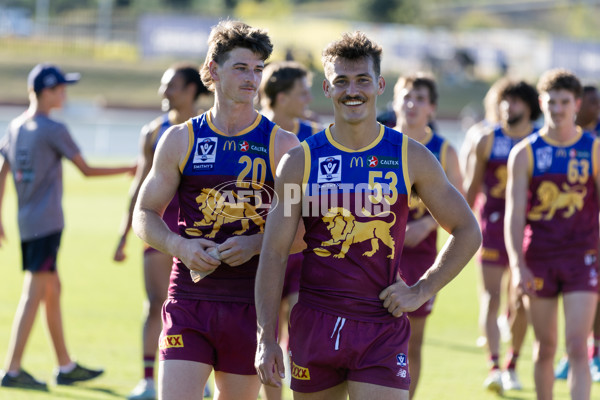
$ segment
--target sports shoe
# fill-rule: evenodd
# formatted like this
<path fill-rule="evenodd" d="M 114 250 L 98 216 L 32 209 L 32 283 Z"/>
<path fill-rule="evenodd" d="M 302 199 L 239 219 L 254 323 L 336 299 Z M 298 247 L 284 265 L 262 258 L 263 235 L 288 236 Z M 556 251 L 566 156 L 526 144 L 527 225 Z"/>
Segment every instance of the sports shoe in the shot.
<path fill-rule="evenodd" d="M 64 373 L 59 370 L 56 376 L 56 381 L 57 385 L 70 385 L 76 382 L 85 381 L 93 379 L 101 375 L 105 371 L 101 369 L 99 370 L 88 369 L 76 363 L 74 369 L 68 373 Z"/>
<path fill-rule="evenodd" d="M 207 383 L 204 389 L 204 392 L 203 397 L 206 398 L 210 398 L 212 396 L 210 388 L 208 385 Z"/>
<path fill-rule="evenodd" d="M 522 385 L 519 380 L 517 375 L 515 369 L 508 369 L 502 372 L 502 384 L 504 390 L 522 390 Z"/>
<path fill-rule="evenodd" d="M 47 383 L 40 381 L 36 380 L 34 377 L 22 369 L 21 369 L 16 377 L 11 377 L 8 373 L 4 373 L 0 386 L 4 387 L 17 388 L 39 390 L 44 391 L 48 391 Z"/>
<path fill-rule="evenodd" d="M 503 385 L 501 373 L 500 369 L 493 369 L 485 380 L 483 386 L 488 390 L 496 393 L 499 395 L 503 395 Z"/>
<path fill-rule="evenodd" d="M 600 356 L 595 356 L 597 357 L 593 357 L 590 361 L 590 370 L 593 383 L 594 382 L 600 382 Z"/>
<path fill-rule="evenodd" d="M 569 362 L 567 357 L 562 357 L 564 358 L 561 358 L 557 365 L 555 369 L 554 376 L 555 374 L 555 379 L 562 380 L 566 380 L 568 376 L 569 366 Z"/>
<path fill-rule="evenodd" d="M 154 383 L 154 379 L 142 379 L 135 387 L 127 398 L 129 400 L 156 400 L 156 392 Z"/>

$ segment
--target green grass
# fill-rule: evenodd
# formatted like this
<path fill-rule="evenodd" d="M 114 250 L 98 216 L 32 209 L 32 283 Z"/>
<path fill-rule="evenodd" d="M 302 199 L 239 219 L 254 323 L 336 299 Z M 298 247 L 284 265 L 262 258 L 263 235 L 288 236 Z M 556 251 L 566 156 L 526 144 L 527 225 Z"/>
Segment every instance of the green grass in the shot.
<path fill-rule="evenodd" d="M 63 315 L 67 340 L 72 355 L 86 365 L 106 368 L 106 373 L 99 379 L 72 387 L 50 386 L 50 393 L 40 393 L 14 389 L 0 389 L 0 399 L 20 400 L 77 399 L 112 399 L 125 397 L 141 376 L 140 353 L 143 291 L 140 242 L 132 234 L 127 247 L 128 258 L 124 264 L 112 262 L 112 253 L 117 243 L 117 231 L 126 202 L 130 177 L 92 178 L 87 180 L 66 162 L 64 203 L 66 222 L 59 262 L 59 268 L 63 286 Z M 477 274 L 474 264 L 470 263 L 454 281 L 440 293 L 427 327 L 424 348 L 424 364 L 417 399 L 493 399 L 497 396 L 486 393 L 481 386 L 487 372 L 486 355 L 474 345 L 478 335 L 477 320 L 478 309 L 476 291 Z M 13 185 L 9 182 L 2 214 L 8 241 L 0 249 L 0 266 L 3 270 L 0 285 L 0 358 L 5 359 L 12 319 L 19 299 L 23 275 L 20 268 L 19 240 L 16 224 L 16 202 Z M 35 324 L 22 365 L 40 379 L 51 381 L 55 360 L 42 325 L 40 320 Z M 518 368 L 525 388 L 523 392 L 506 392 L 507 399 L 535 399 L 532 375 L 531 348 L 532 333 L 530 329 Z M 568 392 L 565 381 L 555 383 L 555 399 L 568 399 Z M 592 398 L 600 393 L 600 384 L 594 384 Z M 288 391 L 285 398 L 292 399 Z"/>

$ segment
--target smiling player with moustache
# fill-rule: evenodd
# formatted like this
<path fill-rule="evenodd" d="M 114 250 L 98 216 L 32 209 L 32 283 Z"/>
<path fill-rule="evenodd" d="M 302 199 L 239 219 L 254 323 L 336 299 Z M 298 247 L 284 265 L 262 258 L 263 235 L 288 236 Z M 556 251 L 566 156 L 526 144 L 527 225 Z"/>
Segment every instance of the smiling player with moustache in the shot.
<path fill-rule="evenodd" d="M 299 301 L 292 311 L 290 330 L 292 385 L 295 399 L 325 399 L 366 398 L 408 399 L 409 378 L 406 355 L 410 328 L 405 312 L 415 310 L 459 273 L 480 245 L 480 235 L 476 221 L 460 193 L 450 184 L 434 156 L 424 147 L 407 136 L 378 124 L 376 118 L 376 99 L 385 90 L 385 82 L 380 73 L 381 48 L 359 31 L 331 43 L 323 52 L 325 76 L 323 90 L 334 106 L 334 124 L 323 132 L 313 135 L 283 158 L 276 177 L 276 192 L 280 201 L 267 220 L 263 250 L 257 275 L 256 292 L 258 324 L 258 344 L 256 363 L 262 383 L 277 386 L 284 373 L 282 352 L 274 336 L 287 257 L 301 215 L 306 229 L 304 258 Z M 415 285 L 408 287 L 398 275 L 411 190 L 416 190 L 442 227 L 450 232 L 450 237 L 437 260 Z M 341 186 L 356 188 L 348 208 L 332 207 L 327 210 L 314 210 L 315 204 L 344 204 L 346 193 Z M 285 197 L 290 187 L 303 188 L 309 208 L 302 210 L 302 204 Z M 347 221 L 344 237 L 339 237 L 330 220 Z M 370 213 L 367 208 L 385 208 L 383 213 Z"/>

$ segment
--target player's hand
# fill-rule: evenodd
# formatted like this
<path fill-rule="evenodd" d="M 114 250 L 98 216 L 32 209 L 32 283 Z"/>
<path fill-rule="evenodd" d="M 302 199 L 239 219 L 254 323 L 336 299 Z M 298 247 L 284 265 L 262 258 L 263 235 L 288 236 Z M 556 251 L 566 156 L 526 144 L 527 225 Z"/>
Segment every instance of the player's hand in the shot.
<path fill-rule="evenodd" d="M 285 370 L 282 350 L 277 342 L 271 342 L 267 343 L 259 340 L 255 360 L 255 367 L 260 379 L 263 384 L 275 387 L 281 387 L 281 379 L 285 379 Z"/>
<path fill-rule="evenodd" d="M 535 282 L 534 275 L 528 267 L 524 265 L 520 265 L 517 267 L 511 268 L 512 276 L 512 284 L 515 289 L 516 294 L 520 295 L 524 294 L 532 296 L 536 296 L 535 286 Z"/>
<path fill-rule="evenodd" d="M 228 238 L 226 241 L 216 247 L 220 253 L 221 261 L 233 267 L 242 265 L 255 255 L 259 253 L 262 242 L 262 234 L 255 234 L 257 235 L 245 236 L 237 236 Z"/>
<path fill-rule="evenodd" d="M 126 242 L 126 238 L 122 237 L 113 256 L 113 260 L 117 262 L 121 262 L 125 260 L 126 259 L 125 246 Z"/>
<path fill-rule="evenodd" d="M 428 216 L 411 222 L 407 224 L 406 229 L 405 235 L 404 246 L 409 247 L 415 247 L 425 239 L 437 226 L 437 223 L 432 217 Z"/>
<path fill-rule="evenodd" d="M 215 270 L 220 265 L 221 261 L 213 257 L 207 253 L 207 249 L 215 247 L 215 243 L 209 240 L 203 239 L 183 239 L 183 243 L 177 256 L 190 270 L 196 270 L 205 273 L 209 273 Z"/>
<path fill-rule="evenodd" d="M 413 311 L 420 307 L 425 302 L 420 302 L 414 288 L 409 287 L 400 277 L 397 282 L 387 287 L 379 294 L 379 298 L 383 301 L 383 307 L 387 309 L 389 313 L 398 318 L 405 312 Z"/>

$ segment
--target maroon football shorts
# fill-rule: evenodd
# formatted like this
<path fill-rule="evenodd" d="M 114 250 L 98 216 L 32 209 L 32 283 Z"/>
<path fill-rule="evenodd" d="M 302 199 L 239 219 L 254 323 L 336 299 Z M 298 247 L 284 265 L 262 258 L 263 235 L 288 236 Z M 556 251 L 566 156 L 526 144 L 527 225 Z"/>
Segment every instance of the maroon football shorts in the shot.
<path fill-rule="evenodd" d="M 582 251 L 581 257 L 559 257 L 540 259 L 534 259 L 530 257 L 526 257 L 526 262 L 528 267 L 532 272 L 534 276 L 534 288 L 538 296 L 543 297 L 554 297 L 561 293 L 565 293 L 581 291 L 598 292 L 598 275 L 599 269 L 596 256 L 594 252 L 585 255 Z"/>
<path fill-rule="evenodd" d="M 408 342 L 410 334 L 410 325 L 405 315 L 390 322 L 382 323 L 364 322 L 340 317 L 313 309 L 298 303 L 293 309 L 290 323 L 291 389 L 298 392 L 309 393 L 321 391 L 335 386 L 347 380 L 372 384 L 405 390 L 409 390 L 410 380 L 408 369 Z"/>
<path fill-rule="evenodd" d="M 253 304 L 229 302 L 217 302 L 201 300 L 167 298 L 163 306 L 162 311 L 163 328 L 159 341 L 159 354 L 160 360 L 186 360 L 212 365 L 216 371 L 242 375 L 255 375 L 254 359 L 257 345 L 256 332 L 256 310 Z"/>

